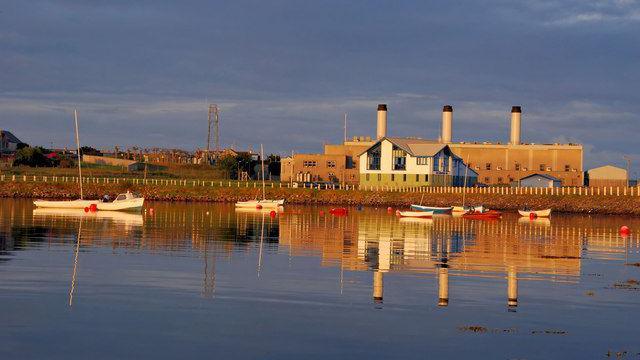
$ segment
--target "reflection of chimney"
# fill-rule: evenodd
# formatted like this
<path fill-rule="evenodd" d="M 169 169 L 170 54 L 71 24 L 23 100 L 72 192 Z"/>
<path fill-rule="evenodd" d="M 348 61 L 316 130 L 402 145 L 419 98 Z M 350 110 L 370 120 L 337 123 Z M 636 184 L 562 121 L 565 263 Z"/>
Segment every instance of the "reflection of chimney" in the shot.
<path fill-rule="evenodd" d="M 519 145 L 521 142 L 521 106 L 513 106 L 511 112 L 511 126 L 510 145 Z"/>
<path fill-rule="evenodd" d="M 448 284 L 448 268 L 444 265 L 438 269 L 439 294 L 438 305 L 444 307 L 448 306 L 449 301 Z"/>
<path fill-rule="evenodd" d="M 442 113 L 442 130 L 441 139 L 442 143 L 451 143 L 452 137 L 452 115 L 453 109 L 451 105 L 444 105 Z"/>
<path fill-rule="evenodd" d="M 386 136 L 387 126 L 387 105 L 385 104 L 380 104 L 378 105 L 377 116 L 377 140 Z"/>
<path fill-rule="evenodd" d="M 373 299 L 375 303 L 382 303 L 383 301 L 383 272 L 379 271 L 374 271 L 373 286 Z"/>
<path fill-rule="evenodd" d="M 517 271 L 513 268 L 509 268 L 508 273 L 508 307 L 513 308 L 517 307 L 518 303 L 518 299 L 517 276 Z"/>

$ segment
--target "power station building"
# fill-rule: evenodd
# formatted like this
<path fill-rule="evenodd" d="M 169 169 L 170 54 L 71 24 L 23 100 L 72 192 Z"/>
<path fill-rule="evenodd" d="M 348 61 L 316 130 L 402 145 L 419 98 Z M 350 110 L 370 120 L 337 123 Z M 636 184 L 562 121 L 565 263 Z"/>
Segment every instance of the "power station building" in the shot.
<path fill-rule="evenodd" d="M 424 163 L 429 163 L 435 175 L 447 175 L 443 177 L 436 177 L 437 181 L 420 182 L 420 185 L 449 185 L 459 186 L 460 168 L 464 169 L 465 163 L 470 169 L 469 176 L 472 180 L 489 185 L 506 185 L 534 174 L 540 174 L 559 179 L 563 186 L 583 186 L 583 147 L 577 144 L 538 144 L 521 142 L 521 106 L 513 106 L 511 112 L 511 135 L 508 144 L 481 142 L 452 142 L 453 107 L 449 105 L 443 106 L 441 135 L 439 140 L 427 140 L 411 138 L 386 138 L 387 124 L 387 105 L 379 105 L 377 120 L 377 142 L 362 155 L 360 165 L 360 185 L 388 184 L 391 178 L 395 184 L 398 178 L 393 173 L 402 174 L 410 171 L 404 170 L 395 163 L 406 155 L 412 170 L 428 170 Z M 433 163 L 434 154 L 413 150 L 430 148 L 428 152 L 435 150 L 435 145 L 439 145 L 442 150 L 453 153 L 447 166 L 454 165 L 451 169 Z M 381 169 L 373 171 L 371 161 L 377 157 L 382 157 Z M 378 156 L 376 146 L 388 147 L 387 151 Z M 383 175 L 371 177 L 372 173 L 381 173 Z M 408 179 L 419 179 L 414 176 L 408 175 Z"/>
<path fill-rule="evenodd" d="M 545 174 L 561 180 L 563 186 L 582 186 L 584 182 L 583 173 L 583 146 L 578 144 L 545 144 L 525 143 L 521 142 L 521 115 L 522 111 L 520 106 L 513 106 L 511 110 L 511 136 L 508 144 L 481 142 L 452 142 L 452 128 L 453 110 L 452 106 L 447 105 L 443 107 L 441 141 L 449 146 L 455 154 L 463 159 L 470 167 L 478 173 L 478 182 L 490 185 L 505 185 L 533 174 Z"/>

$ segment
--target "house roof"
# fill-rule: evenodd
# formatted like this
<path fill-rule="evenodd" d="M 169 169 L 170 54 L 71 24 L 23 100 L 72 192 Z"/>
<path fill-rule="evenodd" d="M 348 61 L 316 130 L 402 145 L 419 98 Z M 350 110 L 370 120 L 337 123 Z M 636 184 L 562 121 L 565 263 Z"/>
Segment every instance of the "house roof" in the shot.
<path fill-rule="evenodd" d="M 430 140 L 411 138 L 389 137 L 385 137 L 380 139 L 359 155 L 361 155 L 365 153 L 372 147 L 386 139 L 408 153 L 412 156 L 433 156 L 449 146 L 434 140 Z"/>
<path fill-rule="evenodd" d="M 549 180 L 556 181 L 561 181 L 561 179 L 549 175 L 536 173 L 527 176 L 520 179 L 520 181 L 530 178 L 535 177 L 541 177 L 545 178 Z"/>
<path fill-rule="evenodd" d="M 14 143 L 18 144 L 23 143 L 23 142 L 10 132 L 5 130 L 0 130 L 0 133 L 5 140 L 10 143 Z"/>

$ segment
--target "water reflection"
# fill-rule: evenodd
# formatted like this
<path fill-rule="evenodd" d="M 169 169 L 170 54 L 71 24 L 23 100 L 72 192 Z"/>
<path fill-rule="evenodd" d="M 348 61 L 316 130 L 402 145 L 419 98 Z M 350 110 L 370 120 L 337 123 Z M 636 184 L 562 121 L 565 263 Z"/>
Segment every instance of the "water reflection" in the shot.
<path fill-rule="evenodd" d="M 45 210 L 33 210 L 28 202 L 2 201 L 0 207 L 0 261 L 10 260 L 15 252 L 48 244 L 74 244 L 73 276 L 69 296 L 69 306 L 73 304 L 79 253 L 83 248 L 104 247 L 134 251 L 199 254 L 202 259 L 202 297 L 213 298 L 216 291 L 216 264 L 220 258 L 230 259 L 239 253 L 256 253 L 256 271 L 258 279 L 265 267 L 264 257 L 274 253 L 285 253 L 290 257 L 318 257 L 323 267 L 340 267 L 340 292 L 344 287 L 344 272 L 371 271 L 371 291 L 373 302 L 383 304 L 385 273 L 432 275 L 437 283 L 437 297 L 432 304 L 445 308 L 456 298 L 450 299 L 450 277 L 497 279 L 506 287 L 505 299 L 508 308 L 515 309 L 518 305 L 518 282 L 535 280 L 576 283 L 581 275 L 581 262 L 586 258 L 613 261 L 628 261 L 627 256 L 638 253 L 638 237 L 634 234 L 625 238 L 617 235 L 620 218 L 598 218 L 567 216 L 532 220 L 507 216 L 502 221 L 486 222 L 446 216 L 429 219 L 400 219 L 379 210 L 352 211 L 346 218 L 321 214 L 314 208 L 292 208 L 275 216 L 259 211 L 240 211 L 225 205 L 150 203 L 153 210 L 140 214 Z M 638 229 L 638 220 L 626 224 Z"/>

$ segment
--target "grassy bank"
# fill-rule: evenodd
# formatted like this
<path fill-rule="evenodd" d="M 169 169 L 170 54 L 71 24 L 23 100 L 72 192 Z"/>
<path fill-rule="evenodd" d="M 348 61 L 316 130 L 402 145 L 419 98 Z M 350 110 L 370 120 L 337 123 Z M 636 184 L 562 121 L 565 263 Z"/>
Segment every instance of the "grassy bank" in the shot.
<path fill-rule="evenodd" d="M 516 210 L 525 206 L 536 208 L 551 208 L 559 212 L 607 214 L 640 215 L 640 197 L 635 196 L 521 195 L 470 194 L 466 198 L 466 203 L 477 205 L 482 204 L 494 209 L 507 210 Z M 230 202 L 253 199 L 261 195 L 261 190 L 257 188 L 170 186 L 134 185 L 127 183 L 118 184 L 84 184 L 85 198 L 99 198 L 105 194 L 116 195 L 127 190 L 142 193 L 148 200 L 173 201 Z M 298 189 L 278 188 L 267 188 L 267 198 L 284 198 L 290 204 L 325 205 L 351 205 L 404 207 L 419 202 L 423 194 L 390 192 Z M 78 184 L 68 183 L 61 184 L 22 182 L 2 182 L 0 186 L 0 197 L 11 198 L 72 199 L 79 197 Z M 460 194 L 425 194 L 423 205 L 447 206 L 460 204 L 462 200 Z"/>

